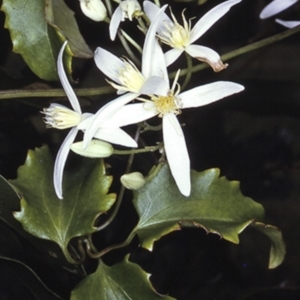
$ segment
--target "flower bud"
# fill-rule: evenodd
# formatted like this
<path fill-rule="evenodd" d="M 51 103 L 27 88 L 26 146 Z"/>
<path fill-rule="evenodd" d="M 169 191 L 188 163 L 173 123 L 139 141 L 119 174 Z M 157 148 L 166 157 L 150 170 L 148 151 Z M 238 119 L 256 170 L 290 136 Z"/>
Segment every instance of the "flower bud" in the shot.
<path fill-rule="evenodd" d="M 112 145 L 106 142 L 99 140 L 94 139 L 90 142 L 88 146 L 84 149 L 83 145 L 83 141 L 77 142 L 72 144 L 70 148 L 74 152 L 82 156 L 93 158 L 99 158 L 108 157 L 112 155 L 114 149 L 113 149 Z"/>
<path fill-rule="evenodd" d="M 144 185 L 146 182 L 146 181 L 143 175 L 139 172 L 131 172 L 133 173 L 125 174 L 122 176 L 121 176 L 120 180 L 124 187 L 131 190 L 137 190 L 144 186 Z"/>
<path fill-rule="evenodd" d="M 144 14 L 143 13 L 141 9 L 141 7 L 138 1 L 136 0 L 125 0 L 120 2 L 120 5 L 119 5 L 122 11 L 122 21 L 124 21 L 127 17 L 131 22 L 134 17 L 139 17 Z"/>
<path fill-rule="evenodd" d="M 102 2 L 101 0 L 79 0 L 80 2 L 80 6 L 82 11 L 86 16 L 95 21 L 100 22 L 98 21 L 103 21 L 107 16 L 107 12 L 106 8 Z"/>

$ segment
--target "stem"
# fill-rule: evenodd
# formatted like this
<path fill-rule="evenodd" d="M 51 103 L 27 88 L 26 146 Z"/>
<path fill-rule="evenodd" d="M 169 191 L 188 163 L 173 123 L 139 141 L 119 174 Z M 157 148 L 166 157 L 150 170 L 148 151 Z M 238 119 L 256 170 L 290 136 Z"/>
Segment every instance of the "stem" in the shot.
<path fill-rule="evenodd" d="M 136 233 L 133 230 L 124 242 L 113 245 L 106 248 L 102 250 L 97 253 L 94 253 L 91 248 L 90 243 L 87 239 L 84 240 L 86 245 L 86 251 L 88 255 L 92 258 L 99 258 L 111 251 L 117 249 L 122 248 L 130 244 Z"/>
<path fill-rule="evenodd" d="M 139 149 L 123 150 L 115 150 L 114 148 L 113 154 L 122 155 L 127 155 L 136 154 L 140 153 L 153 152 L 162 148 L 162 144 L 158 144 L 157 146 L 148 146 L 144 148 Z M 127 171 L 126 173 L 128 173 Z"/>
<path fill-rule="evenodd" d="M 187 72 L 186 77 L 181 87 L 181 88 L 183 91 L 191 79 L 192 73 L 193 64 L 192 61 L 191 56 L 187 53 L 185 51 L 185 54 L 187 62 L 187 70 L 186 68 Z"/>
<path fill-rule="evenodd" d="M 141 53 L 143 52 L 142 48 L 128 35 L 125 31 L 121 30 L 121 32 L 126 40 L 130 43 Z"/>
<path fill-rule="evenodd" d="M 124 37 L 120 32 L 118 32 L 118 36 L 125 50 L 133 62 L 138 66 L 140 66 L 140 62 L 139 60 L 132 51 L 129 46 L 126 39 Z"/>
<path fill-rule="evenodd" d="M 33 90 L 25 90 L 19 89 L 21 90 L 10 90 L 0 91 L 0 99 L 24 98 L 35 97 L 45 98 L 46 97 L 66 97 L 66 94 L 63 89 L 51 89 L 39 90 L 41 89 Z M 109 94 L 115 91 L 112 87 L 108 86 L 109 87 L 92 88 L 74 89 L 76 95 L 79 96 L 95 96 L 100 95 Z"/>
<path fill-rule="evenodd" d="M 289 29 L 283 32 L 276 34 L 275 35 L 259 41 L 251 44 L 232 51 L 225 54 L 221 56 L 221 61 L 226 61 L 230 59 L 241 55 L 246 53 L 263 47 L 284 39 L 290 36 L 299 32 L 300 32 L 300 26 L 291 29 Z M 198 65 L 191 68 L 191 70 L 187 69 L 185 69 L 181 70 L 180 76 L 186 75 L 189 71 L 190 72 L 194 73 L 209 67 L 209 65 L 204 63 Z M 176 74 L 176 72 L 172 72 L 169 77 L 174 78 Z"/>
<path fill-rule="evenodd" d="M 108 219 L 101 225 L 97 227 L 97 231 L 100 231 L 107 227 L 114 219 L 119 209 L 124 195 L 125 189 L 126 188 L 122 185 L 117 199 L 112 213 Z M 133 161 L 134 155 L 132 152 L 128 160 L 126 168 L 125 173 L 129 173 Z M 135 136 L 135 141 L 138 141 L 140 133 L 141 126 L 140 125 L 137 129 Z"/>

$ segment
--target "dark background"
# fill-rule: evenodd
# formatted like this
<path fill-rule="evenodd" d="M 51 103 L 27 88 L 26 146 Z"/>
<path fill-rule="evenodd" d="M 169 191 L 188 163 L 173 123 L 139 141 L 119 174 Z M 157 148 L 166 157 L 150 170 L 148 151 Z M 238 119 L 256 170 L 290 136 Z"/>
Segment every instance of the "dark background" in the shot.
<path fill-rule="evenodd" d="M 207 235 L 203 230 L 185 229 L 171 234 L 156 242 L 152 254 L 138 247 L 138 240 L 134 240 L 129 247 L 109 254 L 103 258 L 106 263 L 112 264 L 121 260 L 126 253 L 132 252 L 131 261 L 137 262 L 148 272 L 152 274 L 151 281 L 158 292 L 167 294 L 181 300 L 214 299 L 300 299 L 300 205 L 299 201 L 300 189 L 300 48 L 299 33 L 284 40 L 233 59 L 229 61 L 229 68 L 217 74 L 209 68 L 194 74 L 188 88 L 219 80 L 227 80 L 243 84 L 245 88 L 244 92 L 205 107 L 184 111 L 179 120 L 186 125 L 184 129 L 193 169 L 200 171 L 217 166 L 228 179 L 240 181 L 243 194 L 262 204 L 266 211 L 266 223 L 278 226 L 282 231 L 287 247 L 286 260 L 276 270 L 268 270 L 269 241 L 258 233 L 248 229 L 240 235 L 240 245 L 234 245 L 222 240 L 216 235 Z M 0 173 L 7 179 L 15 179 L 17 168 L 24 162 L 27 150 L 47 144 L 55 155 L 66 133 L 45 128 L 40 111 L 59 99 L 0 99 Z M 258 16 L 262 8 L 271 1 L 255 0 L 245 0 L 235 6 L 202 37 L 195 43 L 211 47 L 221 54 L 273 35 L 286 29 L 274 22 L 274 18 L 260 20 Z M 0 247 L 6 247 L 15 238 L 11 252 L 18 251 L 25 261 L 43 280 L 53 290 L 67 299 L 71 290 L 83 278 L 78 274 L 72 274 L 62 269 L 20 236 L 1 223 L 1 238 Z M 4 14 L 0 12 L 0 90 L 42 86 L 61 87 L 58 82 L 43 82 L 30 71 L 20 56 L 11 52 L 12 47 L 8 31 L 3 28 Z M 14 263 L 0 260 L 0 299 L 35 299 L 24 279 L 28 273 Z M 112 226 L 97 236 L 95 243 L 103 246 L 123 241 L 138 220 L 131 203 L 131 195 L 128 191 L 119 214 Z M 74 10 L 83 35 L 93 51 L 98 45 L 109 48 L 113 46 L 108 37 L 107 24 L 91 22 L 81 14 L 78 1 L 68 0 L 67 4 Z M 103 83 L 103 76 L 95 66 L 93 60 L 75 60 L 73 77 L 79 81 L 76 87 L 96 87 Z M 194 2 L 183 4 L 172 2 L 172 7 L 180 22 L 180 11 L 187 6 L 186 17 L 199 17 L 221 1 L 208 0 L 206 4 L 199 6 Z M 300 2 L 277 16 L 287 20 L 300 19 Z M 99 98 L 81 98 L 83 110 L 94 112 L 100 105 Z M 109 158 L 113 171 L 122 174 L 127 161 L 119 158 Z M 147 173 L 151 166 L 143 157 L 136 157 L 133 168 Z M 146 143 L 151 145 L 160 138 L 154 132 L 142 136 Z M 71 156 L 67 167 L 71 168 L 77 157 Z M 95 262 L 88 261 L 87 270 L 93 270 Z M 133 24 L 121 24 L 129 30 Z M 129 132 L 134 132 L 134 127 L 128 127 Z M 120 227 L 125 231 L 120 234 Z M 151 164 L 155 162 L 151 156 Z"/>

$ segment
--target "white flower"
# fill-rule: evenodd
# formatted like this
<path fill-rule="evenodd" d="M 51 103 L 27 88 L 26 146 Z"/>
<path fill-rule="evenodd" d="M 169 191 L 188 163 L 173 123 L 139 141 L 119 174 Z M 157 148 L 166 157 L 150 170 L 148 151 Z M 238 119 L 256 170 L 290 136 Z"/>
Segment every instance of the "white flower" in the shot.
<path fill-rule="evenodd" d="M 144 13 L 141 11 L 141 7 L 137 0 L 123 0 L 125 1 L 121 1 L 119 5 L 114 12 L 111 19 L 109 27 L 110 36 L 111 40 L 115 39 L 116 35 L 120 22 L 125 20 L 127 17 L 131 22 L 134 17 L 139 17 Z"/>
<path fill-rule="evenodd" d="M 104 49 L 99 47 L 95 51 L 94 59 L 97 66 L 100 70 L 114 82 L 110 82 L 111 85 L 117 89 L 117 94 L 125 94 L 107 104 L 98 111 L 89 126 L 84 136 L 84 147 L 86 147 L 93 137 L 98 127 L 117 111 L 118 109 L 136 98 L 141 94 L 148 94 L 160 91 L 167 91 L 169 87 L 166 81 L 160 79 L 163 78 L 168 78 L 164 56 L 156 38 L 156 28 L 154 22 L 149 28 L 145 40 L 143 49 L 141 73 L 133 63 L 126 59 L 120 59 Z M 158 12 L 157 16 L 159 19 L 167 6 L 163 6 Z M 114 125 L 110 122 L 111 126 Z"/>
<path fill-rule="evenodd" d="M 94 55 L 94 59 L 97 66 L 104 74 L 110 78 L 114 82 L 109 82 L 113 87 L 117 89 L 117 94 L 122 94 L 126 92 L 134 94 L 132 100 L 138 95 L 142 93 L 146 93 L 149 86 L 151 87 L 162 82 L 157 80 L 157 77 L 167 77 L 167 73 L 165 69 L 161 67 L 164 63 L 164 56 L 155 37 L 157 27 L 154 24 L 149 27 L 145 40 L 143 50 L 141 71 L 128 59 L 124 58 L 120 59 L 108 51 L 100 47 L 97 48 Z M 163 6 L 158 12 L 157 17 L 160 18 L 165 10 L 166 6 Z"/>
<path fill-rule="evenodd" d="M 72 110 L 60 104 L 52 103 L 49 108 L 43 110 L 45 117 L 44 119 L 47 126 L 59 129 L 71 128 L 71 129 L 61 146 L 59 150 L 55 161 L 53 178 L 55 191 L 59 199 L 62 199 L 62 185 L 63 171 L 71 145 L 72 145 L 79 130 L 85 131 L 95 116 L 89 113 L 82 113 L 79 102 L 70 84 L 69 83 L 63 67 L 63 53 L 67 43 L 65 41 L 59 53 L 57 64 L 58 73 L 61 83 L 73 109 Z M 117 126 L 106 126 L 105 122 L 103 122 L 101 127 L 96 128 L 93 137 L 113 143 L 130 147 L 137 147 L 136 142 L 126 133 Z M 108 116 L 104 115 L 102 116 L 106 117 Z"/>
<path fill-rule="evenodd" d="M 105 6 L 104 5 L 101 0 L 79 0 L 80 2 L 80 6 L 83 13 L 89 18 L 97 22 L 102 21 L 107 17 L 107 11 Z"/>
<path fill-rule="evenodd" d="M 260 16 L 261 19 L 265 19 L 273 16 L 283 11 L 291 6 L 297 2 L 299 1 L 297 0 L 274 0 L 270 3 L 261 11 Z"/>
<path fill-rule="evenodd" d="M 169 164 L 171 172 L 180 191 L 184 196 L 189 196 L 191 191 L 190 172 L 190 161 L 183 132 L 179 122 L 176 117 L 184 108 L 198 107 L 206 105 L 222 99 L 228 96 L 244 90 L 244 86 L 231 82 L 227 82 L 221 81 L 212 83 L 197 87 L 185 92 L 180 93 L 180 88 L 177 83 L 178 75 L 174 81 L 172 88 L 165 93 L 149 95 L 151 100 L 141 99 L 144 103 L 129 104 L 122 107 L 111 117 L 110 121 L 118 126 L 123 126 L 140 122 L 153 117 L 158 116 L 162 118 L 163 136 L 165 151 Z"/>
<path fill-rule="evenodd" d="M 185 51 L 191 56 L 201 61 L 207 62 L 214 70 L 216 72 L 220 71 L 228 66 L 223 64 L 218 53 L 208 47 L 192 44 L 197 40 L 217 21 L 229 11 L 232 6 L 242 1 L 243 0 L 229 0 L 218 5 L 205 14 L 195 25 L 192 29 L 191 24 L 191 20 L 187 21 L 182 12 L 183 26 L 179 24 L 173 14 L 171 12 L 172 21 L 165 13 L 160 19 L 156 18 L 156 22 L 159 22 L 157 29 L 158 35 L 162 42 L 172 47 L 172 49 L 165 53 L 165 57 L 167 66 L 171 64 Z M 149 1 L 144 1 L 144 10 L 148 17 L 153 22 L 159 8 Z"/>

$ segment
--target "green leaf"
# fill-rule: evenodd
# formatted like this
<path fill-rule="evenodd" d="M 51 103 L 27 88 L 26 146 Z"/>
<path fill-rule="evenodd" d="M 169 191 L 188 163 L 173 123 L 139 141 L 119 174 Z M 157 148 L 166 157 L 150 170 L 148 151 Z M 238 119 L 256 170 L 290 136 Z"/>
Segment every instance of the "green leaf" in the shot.
<path fill-rule="evenodd" d="M 54 29 L 48 25 L 45 19 L 45 0 L 32 0 L 28 1 L 20 0 L 3 0 L 2 9 L 6 16 L 5 22 L 5 26 L 10 32 L 13 45 L 13 51 L 22 55 L 23 58 L 32 71 L 41 78 L 45 80 L 57 80 L 58 78 L 56 67 L 56 62 L 61 43 L 61 42 Z"/>
<path fill-rule="evenodd" d="M 238 234 L 242 232 L 245 228 L 255 220 L 262 220 L 264 215 L 264 208 L 258 203 L 249 198 L 242 195 L 237 181 L 229 181 L 224 177 L 219 178 L 219 169 L 211 169 L 199 173 L 195 171 L 191 172 L 192 193 L 188 198 L 180 194 L 166 163 L 158 172 L 155 176 L 150 175 L 148 182 L 145 186 L 134 192 L 134 204 L 140 218 L 138 224 L 134 230 L 138 235 L 144 248 L 152 250 L 154 241 L 175 230 L 179 230 L 181 226 L 192 226 L 204 228 L 207 232 L 219 234 L 223 238 L 234 243 L 239 243 Z"/>
<path fill-rule="evenodd" d="M 63 37 L 63 40 L 67 39 L 72 52 L 75 57 L 88 58 L 93 57 L 93 53 L 85 42 L 79 30 L 76 20 L 74 16 L 74 12 L 70 9 L 68 7 L 63 0 L 46 0 L 45 11 L 45 17 L 47 22 L 56 30 L 57 34 Z"/>
<path fill-rule="evenodd" d="M 168 296 L 163 296 L 156 293 L 149 280 L 149 274 L 145 273 L 138 265 L 128 261 L 128 257 L 126 257 L 124 261 L 111 267 L 107 266 L 102 263 L 100 263 L 95 273 L 90 275 L 80 282 L 72 292 L 70 300 L 80 300 L 85 299 L 92 300 L 107 299 L 130 300 L 138 300 L 136 299 L 150 300 L 161 299 L 170 300 L 175 299 Z"/>
<path fill-rule="evenodd" d="M 271 269 L 275 268 L 280 265 L 283 261 L 285 257 L 286 251 L 284 240 L 283 240 L 281 231 L 278 228 L 271 225 L 267 225 L 260 222 L 256 222 L 250 225 L 252 227 L 260 231 L 267 236 L 271 241 L 271 246 L 269 264 L 269 268 Z"/>
<path fill-rule="evenodd" d="M 107 194 L 111 184 L 112 180 L 111 176 L 106 176 L 103 161 L 99 160 L 85 160 L 78 167 L 76 172 L 69 173 L 64 176 L 64 200 L 59 200 L 56 195 L 53 186 L 53 160 L 47 147 L 43 147 L 34 151 L 29 150 L 25 164 L 18 169 L 18 178 L 11 182 L 23 196 L 21 200 L 21 211 L 14 213 L 15 218 L 20 222 L 25 230 L 34 236 L 56 242 L 61 248 L 64 254 L 69 262 L 75 262 L 69 253 L 67 247 L 71 238 L 87 235 L 96 231 L 94 224 L 97 217 L 101 214 L 109 210 L 115 201 L 115 194 Z"/>

